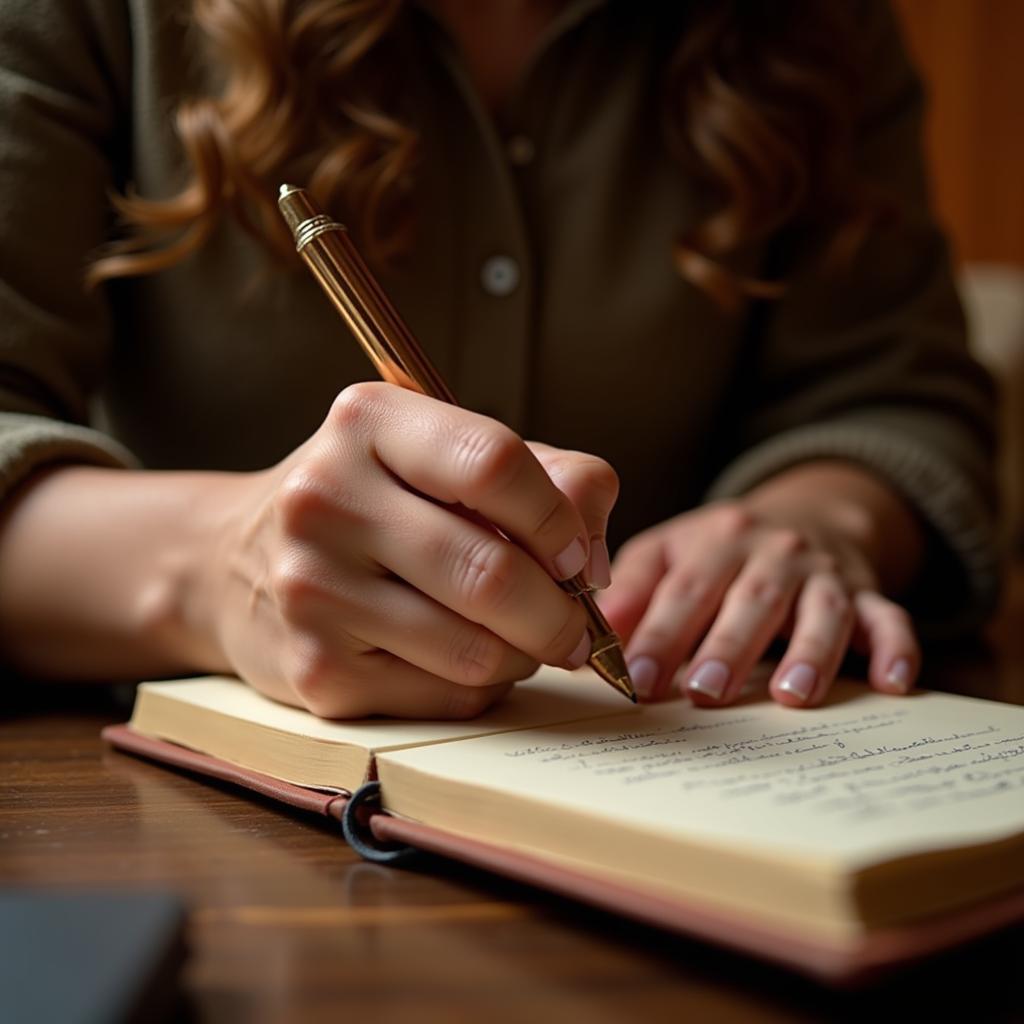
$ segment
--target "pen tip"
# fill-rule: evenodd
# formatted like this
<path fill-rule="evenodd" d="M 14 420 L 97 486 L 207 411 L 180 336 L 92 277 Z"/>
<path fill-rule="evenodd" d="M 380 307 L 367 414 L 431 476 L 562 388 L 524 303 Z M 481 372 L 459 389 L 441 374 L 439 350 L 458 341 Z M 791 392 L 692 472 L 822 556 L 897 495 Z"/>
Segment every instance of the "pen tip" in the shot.
<path fill-rule="evenodd" d="M 279 191 L 279 199 L 282 199 L 295 192 L 302 191 L 296 186 L 288 183 L 280 184 Z"/>
<path fill-rule="evenodd" d="M 600 677 L 625 697 L 636 704 L 636 695 L 618 639 L 612 634 L 606 634 L 593 649 L 589 661 Z"/>

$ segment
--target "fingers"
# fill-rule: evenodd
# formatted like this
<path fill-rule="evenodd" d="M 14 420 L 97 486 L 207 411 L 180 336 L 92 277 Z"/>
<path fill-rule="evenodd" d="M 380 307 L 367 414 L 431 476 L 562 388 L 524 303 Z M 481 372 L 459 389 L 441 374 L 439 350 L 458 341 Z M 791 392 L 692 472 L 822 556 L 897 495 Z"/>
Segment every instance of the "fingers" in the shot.
<path fill-rule="evenodd" d="M 770 683 L 770 691 L 778 702 L 791 706 L 815 706 L 821 703 L 835 677 L 849 643 L 854 623 L 853 603 L 843 582 L 835 573 L 816 573 L 808 578 L 798 598 L 794 627 L 788 648 Z"/>
<path fill-rule="evenodd" d="M 865 590 L 858 593 L 854 599 L 857 629 L 865 637 L 870 656 L 868 674 L 870 685 L 883 692 L 903 695 L 911 689 L 919 674 L 921 662 L 921 653 L 909 614 L 905 609 L 874 591 Z"/>
<path fill-rule="evenodd" d="M 616 556 L 612 585 L 599 596 L 600 607 L 624 644 L 628 642 L 649 606 L 655 590 L 667 571 L 664 545 L 650 538 L 636 538 L 625 545 Z"/>
<path fill-rule="evenodd" d="M 480 514 L 531 553 L 555 579 L 567 579 L 583 570 L 589 555 L 588 531 L 576 506 L 558 489 L 524 442 L 513 431 L 493 420 L 387 384 L 369 383 L 347 388 L 334 404 L 331 416 L 340 430 L 368 437 L 375 453 L 384 466 L 413 489 L 447 504 L 460 504 Z"/>
<path fill-rule="evenodd" d="M 536 670 L 537 662 L 480 625 L 465 619 L 403 583 L 392 579 L 379 579 L 365 584 L 359 603 L 324 600 L 301 624 L 325 637 L 339 636 L 339 622 L 344 622 L 344 635 L 357 640 L 357 647 L 383 650 L 431 675 L 465 686 L 487 686 L 526 678 Z M 346 644 L 343 637 L 338 645 L 343 655 Z"/>
<path fill-rule="evenodd" d="M 296 639 L 285 661 L 284 675 L 291 688 L 284 698 L 290 703 L 296 703 L 324 718 L 359 718 L 377 714 L 403 718 L 465 719 L 475 717 L 508 692 L 511 682 L 484 686 L 464 686 L 428 673 L 385 651 L 371 650 L 355 654 L 342 664 L 325 652 L 321 636 L 310 634 Z"/>
<path fill-rule="evenodd" d="M 665 695 L 680 664 L 688 659 L 719 611 L 726 591 L 735 578 L 742 564 L 742 554 L 734 548 L 715 547 L 706 551 L 702 560 L 674 566 L 660 579 L 640 622 L 629 641 L 627 655 L 629 670 L 639 696 L 645 699 L 658 699 Z"/>
<path fill-rule="evenodd" d="M 727 591 L 716 619 L 694 657 L 685 690 L 694 702 L 701 706 L 731 703 L 738 696 L 749 673 L 784 624 L 801 581 L 801 573 L 789 550 L 788 538 L 784 537 L 752 556 Z"/>
<path fill-rule="evenodd" d="M 565 494 L 582 516 L 589 541 L 590 554 L 584 575 L 588 583 L 599 589 L 607 588 L 611 581 L 609 552 L 606 540 L 608 518 L 618 496 L 619 486 L 617 475 L 608 463 L 601 459 L 584 453 L 554 448 L 537 442 L 528 442 L 528 446 L 557 488 Z"/>
<path fill-rule="evenodd" d="M 469 622 L 406 585 L 389 578 L 365 574 L 358 579 L 324 570 L 320 546 L 303 543 L 292 546 L 290 557 L 277 567 L 267 590 L 285 628 L 273 641 L 277 654 L 272 670 L 243 673 L 255 687 L 282 701 L 302 706 L 323 717 L 361 717 L 372 714 L 412 717 L 466 718 L 476 715 L 500 697 L 513 681 L 529 676 L 537 663 L 476 623 Z M 537 564 L 527 559 L 534 571 L 543 575 Z M 560 594 L 554 582 L 546 578 L 546 583 Z"/>
<path fill-rule="evenodd" d="M 909 616 L 903 608 L 874 591 L 864 590 L 851 597 L 843 580 L 836 573 L 820 572 L 811 574 L 802 585 L 796 605 L 792 635 L 784 657 L 771 677 L 770 691 L 777 701 L 791 707 L 812 707 L 821 704 L 835 678 L 856 626 L 867 636 L 871 657 L 868 674 L 871 685 L 883 692 L 900 694 L 908 692 L 920 668 L 920 652 Z M 732 659 L 730 645 L 734 638 L 750 637 L 747 652 L 760 647 L 762 633 L 757 632 L 756 615 L 727 635 L 730 642 L 720 647 L 715 635 L 726 616 L 725 608 L 695 661 L 687 691 L 697 704 L 732 702 L 754 662 L 742 653 Z M 713 689 L 724 678 L 720 691 Z"/>
<path fill-rule="evenodd" d="M 568 597 L 529 555 L 499 535 L 450 511 L 412 495 L 397 491 L 393 497 L 393 508 L 368 540 L 368 552 L 379 564 L 459 616 L 481 626 L 537 661 L 576 668 L 585 662 L 591 649 L 582 605 Z"/>
<path fill-rule="evenodd" d="M 577 575 L 587 561 L 590 531 L 602 535 L 618 487 L 613 472 L 601 461 L 573 452 L 558 460 L 554 449 L 545 450 L 588 518 L 554 482 L 522 440 L 496 422 L 387 385 L 367 384 L 349 388 L 337 399 L 323 428 L 280 472 L 254 537 L 270 537 L 272 550 L 256 567 L 257 589 L 280 626 L 282 690 L 253 657 L 240 658 L 239 671 L 264 690 L 332 717 L 380 713 L 458 717 L 477 713 L 511 681 L 529 675 L 539 661 L 571 667 L 582 666 L 591 651 L 585 613 L 552 579 Z M 477 511 L 485 522 L 472 521 L 465 510 Z"/>

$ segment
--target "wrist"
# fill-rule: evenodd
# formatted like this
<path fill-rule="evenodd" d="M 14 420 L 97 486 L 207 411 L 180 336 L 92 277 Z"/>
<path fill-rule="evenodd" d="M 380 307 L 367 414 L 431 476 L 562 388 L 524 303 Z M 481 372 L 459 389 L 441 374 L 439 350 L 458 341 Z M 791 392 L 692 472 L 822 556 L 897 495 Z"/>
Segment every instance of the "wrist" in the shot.
<path fill-rule="evenodd" d="M 224 603 L 226 562 L 230 536 L 244 506 L 244 497 L 251 485 L 250 474 L 232 473 L 183 473 L 177 490 L 179 527 L 154 556 L 150 576 L 140 589 L 137 604 L 139 630 L 167 664 L 181 666 L 180 670 L 216 673 L 229 672 L 233 669 L 221 643 L 220 616 Z"/>

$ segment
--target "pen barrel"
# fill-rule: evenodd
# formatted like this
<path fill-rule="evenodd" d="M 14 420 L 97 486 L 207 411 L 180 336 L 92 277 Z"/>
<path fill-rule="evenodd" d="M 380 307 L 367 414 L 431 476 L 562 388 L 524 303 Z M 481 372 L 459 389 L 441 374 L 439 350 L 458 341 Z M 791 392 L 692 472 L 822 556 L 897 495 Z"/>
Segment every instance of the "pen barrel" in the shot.
<path fill-rule="evenodd" d="M 345 227 L 316 210 L 301 189 L 282 190 L 278 205 L 292 230 L 298 252 L 330 300 L 349 327 L 382 378 L 390 383 L 457 405 L 454 395 L 416 341 L 410 330 L 379 285 L 352 242 Z"/>
<path fill-rule="evenodd" d="M 277 204 L 294 237 L 297 250 L 374 365 L 383 380 L 455 405 L 459 404 L 377 282 L 350 239 L 347 230 L 316 207 L 303 190 L 291 185 L 282 185 Z M 583 605 L 587 615 L 587 629 L 593 643 L 589 663 L 604 680 L 634 702 L 636 698 L 619 640 L 599 609 L 585 580 L 579 575 L 560 585 Z"/>

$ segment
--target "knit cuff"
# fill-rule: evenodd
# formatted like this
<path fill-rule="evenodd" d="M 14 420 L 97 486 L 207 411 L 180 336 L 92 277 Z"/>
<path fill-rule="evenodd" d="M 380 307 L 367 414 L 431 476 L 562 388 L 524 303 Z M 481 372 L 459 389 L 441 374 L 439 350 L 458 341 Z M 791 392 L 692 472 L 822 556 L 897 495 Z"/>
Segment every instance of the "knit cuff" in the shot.
<path fill-rule="evenodd" d="M 799 463 L 825 458 L 839 458 L 857 462 L 880 476 L 911 503 L 960 566 L 968 597 L 957 607 L 930 609 L 925 618 L 938 618 L 945 629 L 966 629 L 976 627 L 993 611 L 998 599 L 1001 579 L 996 546 L 995 519 L 967 476 L 954 464 L 906 434 L 860 424 L 833 423 L 789 430 L 751 449 L 732 462 L 713 483 L 708 493 L 709 501 L 739 496 L 768 478 Z"/>
<path fill-rule="evenodd" d="M 0 500 L 4 499 L 22 482 L 38 469 L 47 465 L 59 463 L 83 463 L 97 466 L 117 468 L 137 467 L 138 462 L 126 448 L 102 433 L 91 429 L 40 416 L 16 413 L 1 413 L 0 418 Z"/>

